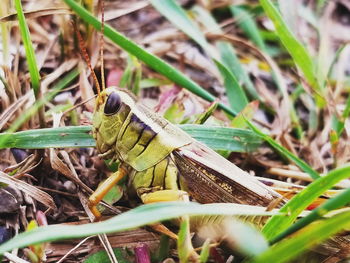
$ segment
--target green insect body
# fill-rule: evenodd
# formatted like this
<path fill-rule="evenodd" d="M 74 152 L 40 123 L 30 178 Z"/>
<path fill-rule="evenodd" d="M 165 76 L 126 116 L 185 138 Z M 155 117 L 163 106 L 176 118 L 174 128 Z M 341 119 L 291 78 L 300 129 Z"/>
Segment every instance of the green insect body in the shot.
<path fill-rule="evenodd" d="M 228 202 L 254 205 L 267 206 L 280 195 L 259 182 L 236 166 L 207 147 L 193 139 L 186 133 L 163 118 L 153 113 L 143 105 L 136 103 L 136 99 L 127 91 L 113 87 L 109 87 L 101 93 L 97 99 L 93 120 L 93 135 L 96 140 L 97 149 L 103 157 L 120 161 L 130 167 L 132 171 L 129 175 L 131 184 L 141 198 L 146 193 L 162 190 L 184 190 L 197 201 L 202 203 L 219 202 Z"/>

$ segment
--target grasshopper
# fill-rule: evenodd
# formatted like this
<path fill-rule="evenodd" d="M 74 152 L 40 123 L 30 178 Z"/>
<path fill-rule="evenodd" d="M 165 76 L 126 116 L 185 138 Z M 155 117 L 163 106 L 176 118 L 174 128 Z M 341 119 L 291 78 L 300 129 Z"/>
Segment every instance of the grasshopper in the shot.
<path fill-rule="evenodd" d="M 93 119 L 93 136 L 96 140 L 97 150 L 104 159 L 120 160 L 121 164 L 119 170 L 108 178 L 96 191 L 90 198 L 90 207 L 95 215 L 100 216 L 96 206 L 110 188 L 125 176 L 129 174 L 129 186 L 141 199 L 145 203 L 164 201 L 181 200 L 181 196 L 187 193 L 195 200 L 201 203 L 228 202 L 252 205 L 267 206 L 273 201 L 282 196 L 263 184 L 206 146 L 197 141 L 180 129 L 149 109 L 145 105 L 138 103 L 136 99 L 129 91 L 114 87 L 110 87 L 100 92 L 97 98 Z"/>
<path fill-rule="evenodd" d="M 130 189 L 138 195 L 143 203 L 183 200 L 183 196 L 187 194 L 199 203 L 228 202 L 252 205 L 257 205 L 267 207 L 274 200 L 281 199 L 281 195 L 266 186 L 206 146 L 195 140 L 182 130 L 155 113 L 144 105 L 138 103 L 136 98 L 129 91 L 115 87 L 104 88 L 103 61 L 104 2 L 102 0 L 101 50 L 101 65 L 102 91 L 92 68 L 86 50 L 83 45 L 82 37 L 78 34 L 82 52 L 94 78 L 98 93 L 93 116 L 93 136 L 96 141 L 97 150 L 103 158 L 121 161 L 118 171 L 112 174 L 89 198 L 89 206 L 93 214 L 99 219 L 100 213 L 96 206 L 113 186 L 128 174 Z"/>

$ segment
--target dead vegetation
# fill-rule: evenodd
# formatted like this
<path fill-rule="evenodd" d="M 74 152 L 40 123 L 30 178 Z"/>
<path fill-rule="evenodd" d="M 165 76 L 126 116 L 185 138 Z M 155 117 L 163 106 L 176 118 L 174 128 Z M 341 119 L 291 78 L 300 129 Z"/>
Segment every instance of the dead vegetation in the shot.
<path fill-rule="evenodd" d="M 259 100 L 259 107 L 249 104 L 244 108 L 245 115 L 281 145 L 322 175 L 349 163 L 350 154 L 348 113 L 349 83 L 349 49 L 348 44 L 350 13 L 350 7 L 347 1 L 329 1 L 320 8 L 317 1 L 295 1 L 295 8 L 289 12 L 290 5 L 280 3 L 280 10 L 285 21 L 299 40 L 304 43 L 317 68 L 316 78 L 325 87 L 316 91 L 273 32 L 273 24 L 265 15 L 258 1 L 241 1 L 235 5 L 241 4 L 249 10 L 249 19 L 255 22 L 264 42 L 263 49 L 242 24 L 245 20 L 239 15 L 234 16 L 228 9 L 229 1 L 180 1 L 190 16 L 198 25 L 208 41 L 214 46 L 220 40 L 233 46 L 242 69 L 255 89 L 257 97 L 250 93 L 244 74 L 236 74 L 238 83 L 243 86 L 249 101 Z M 0 128 L 2 132 L 31 130 L 54 127 L 90 125 L 94 104 L 95 89 L 90 73 L 82 56 L 76 33 L 77 28 L 81 31 L 95 72 L 100 79 L 100 35 L 91 26 L 77 18 L 62 1 L 22 1 L 41 79 L 40 88 L 42 96 L 46 98 L 59 82 L 75 70 L 80 73 L 73 80 L 44 104 L 44 123 L 40 123 L 35 110 L 21 123 L 16 122 L 33 109 L 36 102 L 33 91 L 16 14 L 12 1 L 3 1 L 0 16 L 2 35 L 1 49 Z M 26 230 L 31 219 L 46 218 L 48 224 L 81 224 L 93 219 L 87 205 L 87 198 L 102 180 L 111 173 L 111 167 L 98 157 L 95 148 L 55 148 L 35 150 L 36 145 L 32 145 L 31 149 L 18 149 L 4 146 L 0 152 L 0 183 L 5 186 L 0 189 L 0 242 Z M 105 22 L 155 55 L 165 60 L 212 94 L 220 101 L 227 105 L 231 103 L 226 91 L 223 78 L 211 55 L 185 33 L 172 24 L 147 1 L 105 1 Z M 135 86 L 139 87 L 138 98 L 149 107 L 154 109 L 171 121 L 177 123 L 192 123 L 212 105 L 164 77 L 113 43 L 108 38 L 104 38 L 104 68 L 107 86 L 120 85 L 134 91 Z M 112 247 L 128 248 L 117 252 L 124 253 L 125 262 L 133 262 L 136 247 L 143 243 L 156 255 L 166 242 L 170 242 L 170 252 L 163 259 L 168 257 L 177 260 L 177 252 L 172 241 L 160 241 L 160 235 L 148 228 L 142 228 L 118 233 L 108 238 L 103 234 L 83 240 L 70 240 L 46 244 L 43 256 L 47 262 L 73 262 L 82 261 L 95 252 L 104 248 L 112 256 Z M 314 180 L 306 172 L 266 143 L 261 143 L 260 147 L 252 151 L 241 151 L 237 153 L 223 153 L 234 163 L 285 196 L 290 198 Z M 138 199 L 129 198 L 123 185 L 115 187 L 112 197 L 102 205 L 107 217 L 123 212 L 141 204 Z M 337 262 L 350 256 L 348 235 L 331 241 L 328 247 L 332 252 L 316 258 L 324 262 Z M 246 125 L 234 126 L 234 122 L 221 110 L 216 110 L 206 123 L 216 125 L 248 129 Z M 313 203 L 314 207 L 350 186 L 347 179 L 338 183 Z M 209 28 L 194 9 L 199 6 L 210 13 L 218 22 L 221 32 Z M 213 262 L 227 262 L 230 252 L 220 249 L 212 249 L 211 254 Z M 33 250 L 26 248 L 13 254 L 33 261 Z M 87 8 L 98 14 L 99 4 L 86 1 Z"/>

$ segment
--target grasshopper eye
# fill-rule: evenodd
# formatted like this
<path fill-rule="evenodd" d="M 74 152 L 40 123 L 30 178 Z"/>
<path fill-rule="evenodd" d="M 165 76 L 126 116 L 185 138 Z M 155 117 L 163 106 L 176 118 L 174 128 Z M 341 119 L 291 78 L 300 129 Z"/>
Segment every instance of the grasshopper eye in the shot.
<path fill-rule="evenodd" d="M 107 115 L 115 114 L 120 109 L 121 105 L 121 99 L 119 95 L 117 93 L 113 92 L 108 96 L 104 109 L 104 113 Z"/>

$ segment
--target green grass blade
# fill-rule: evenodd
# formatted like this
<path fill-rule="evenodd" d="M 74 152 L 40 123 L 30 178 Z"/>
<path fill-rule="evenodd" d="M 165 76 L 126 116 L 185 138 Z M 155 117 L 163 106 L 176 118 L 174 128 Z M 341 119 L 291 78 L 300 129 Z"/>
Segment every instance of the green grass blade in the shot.
<path fill-rule="evenodd" d="M 54 148 L 79 147 L 95 147 L 95 142 L 90 134 L 91 130 L 91 126 L 69 126 L 71 127 L 48 128 L 44 129 L 30 130 L 9 134 L 4 133 L 0 134 L 0 141 L 2 141 L 2 144 L 0 144 L 0 149 L 9 148 L 35 149 Z M 1 138 L 6 136 L 7 137 L 6 141 L 1 140 Z"/>
<path fill-rule="evenodd" d="M 279 234 L 288 228 L 294 221 L 301 212 L 310 205 L 313 201 L 327 190 L 333 187 L 337 183 L 342 180 L 348 178 L 350 175 L 350 166 L 346 166 L 341 168 L 334 170 L 330 172 L 326 175 L 313 182 L 297 194 L 284 206 L 280 210 L 280 212 L 287 212 L 289 216 L 274 216 L 267 222 L 262 231 L 268 240 L 272 240 Z"/>
<path fill-rule="evenodd" d="M 333 59 L 329 67 L 327 75 L 327 79 L 331 79 L 333 71 L 334 71 L 335 66 L 337 63 L 342 53 L 346 48 L 348 44 L 343 44 L 343 45 L 339 47 L 334 55 Z"/>
<path fill-rule="evenodd" d="M 32 86 L 36 99 L 38 95 L 40 87 L 40 75 L 38 69 L 36 60 L 33 47 L 32 44 L 29 30 L 27 25 L 26 22 L 21 3 L 21 0 L 15 0 L 15 6 L 19 23 L 19 26 L 23 43 L 25 50 L 28 66 L 31 79 Z"/>
<path fill-rule="evenodd" d="M 305 162 L 299 158 L 282 146 L 275 141 L 274 139 L 260 131 L 257 127 L 252 124 L 253 123 L 247 122 L 248 126 L 262 139 L 269 143 L 274 149 L 287 158 L 292 161 L 301 169 L 310 175 L 311 178 L 315 179 L 315 180 L 320 178 L 319 174 L 311 167 Z"/>
<path fill-rule="evenodd" d="M 113 42 L 148 65 L 150 67 L 156 71 L 162 74 L 175 83 L 182 86 L 190 91 L 206 100 L 211 102 L 215 100 L 215 97 L 208 92 L 202 88 L 196 83 L 176 69 L 169 64 L 159 58 L 148 52 L 144 49 L 115 30 L 107 24 L 105 24 L 104 35 L 110 39 Z M 86 22 L 92 25 L 96 29 L 100 31 L 101 29 L 101 22 L 90 13 L 77 3 L 73 0 L 65 0 L 63 1 Z M 231 115 L 234 116 L 238 113 L 235 112 L 227 106 L 219 102 L 219 107 Z"/>
<path fill-rule="evenodd" d="M 218 41 L 217 43 L 217 47 L 219 50 L 221 58 L 222 63 L 227 67 L 236 78 L 238 80 L 242 81 L 244 85 L 246 90 L 254 100 L 255 99 L 262 101 L 254 86 L 250 79 L 248 74 L 242 66 L 239 60 L 233 47 L 229 43 L 222 41 Z"/>
<path fill-rule="evenodd" d="M 140 87 L 141 89 L 146 88 L 154 87 L 155 86 L 170 85 L 172 83 L 168 80 L 164 79 L 150 78 L 145 78 L 147 79 L 142 79 L 140 82 Z"/>
<path fill-rule="evenodd" d="M 293 34 L 283 20 L 282 16 L 280 14 L 277 9 L 270 0 L 260 0 L 260 2 L 265 11 L 267 15 L 273 22 L 276 30 L 276 33 L 283 44 L 293 59 L 296 65 L 300 68 L 311 87 L 313 87 L 316 92 L 320 92 L 321 88 L 315 76 L 315 67 L 312 59 L 306 49 L 298 40 Z"/>
<path fill-rule="evenodd" d="M 41 129 L 23 131 L 9 134 L 5 133 L 0 134 L 0 149 L 11 148 L 36 149 L 50 148 L 91 147 L 95 147 L 95 141 L 90 134 L 91 130 L 91 126 L 71 126 L 69 127 L 65 127 Z M 224 150 L 240 152 L 250 151 L 258 147 L 262 143 L 261 139 L 252 132 L 248 130 L 228 128 L 224 127 L 214 127 L 199 125 L 180 125 L 181 128 L 196 139 L 204 143 L 215 150 Z"/>
<path fill-rule="evenodd" d="M 350 113 L 350 94 L 347 99 L 345 108 L 342 115 L 343 122 L 345 122 L 345 120 L 349 117 Z M 339 135 L 340 137 L 341 133 L 340 131 Z"/>
<path fill-rule="evenodd" d="M 184 217 L 188 219 L 188 220 L 185 219 L 181 222 L 178 233 L 177 248 L 179 260 L 179 262 L 189 262 L 189 259 L 193 248 L 191 244 L 190 231 L 190 224 L 189 220 L 187 216 Z"/>
<path fill-rule="evenodd" d="M 266 52 L 266 47 L 263 39 L 254 20 L 249 12 L 248 12 L 243 8 L 239 6 L 235 5 L 231 5 L 230 8 L 231 13 L 233 14 L 239 26 L 242 30 L 251 40 L 258 47 L 264 52 Z"/>
<path fill-rule="evenodd" d="M 261 145 L 261 139 L 252 132 L 248 130 L 223 127 L 208 126 L 187 124 L 185 125 L 180 125 L 179 127 L 191 135 L 192 137 L 205 144 L 209 147 L 215 150 L 225 150 L 237 152 L 244 152 L 251 151 L 255 149 Z"/>
<path fill-rule="evenodd" d="M 173 202 L 163 202 L 143 205 L 117 216 L 102 222 L 80 225 L 56 225 L 40 227 L 28 232 L 21 233 L 0 246 L 0 255 L 15 248 L 25 247 L 31 244 L 47 242 L 59 240 L 84 237 L 104 233 L 111 233 L 130 229 L 157 222 L 179 217 L 185 215 L 224 215 L 237 216 L 241 215 L 250 216 L 254 215 L 267 216 L 275 214 L 275 212 L 266 212 L 264 208 L 235 204 L 219 203 L 207 204 L 203 205 L 195 203 Z"/>
<path fill-rule="evenodd" d="M 345 120 L 349 117 L 350 109 L 350 96 L 348 96 L 343 113 L 340 118 L 339 118 L 337 114 L 333 114 L 332 119 L 332 128 L 335 132 L 336 130 L 337 141 L 338 141 L 344 129 L 345 125 Z M 342 53 L 347 50 L 348 46 L 346 43 L 339 48 L 335 54 L 328 71 L 328 72 L 327 76 L 330 80 L 335 67 L 335 66 L 341 57 Z M 339 80 L 339 76 L 338 74 L 337 79 L 338 84 L 343 82 L 341 78 L 341 76 Z M 344 71 L 344 69 L 338 69 L 338 71 Z"/>
<path fill-rule="evenodd" d="M 279 241 L 285 237 L 295 232 L 316 220 L 320 219 L 329 212 L 333 210 L 341 208 L 350 203 L 350 189 L 347 189 L 342 192 L 336 196 L 328 200 L 324 203 L 312 211 L 311 213 L 304 217 L 300 219 L 286 230 L 280 234 L 270 241 L 271 245 Z"/>
<path fill-rule="evenodd" d="M 299 256 L 304 252 L 318 244 L 322 243 L 323 241 L 346 228 L 350 227 L 350 212 L 343 212 L 333 217 L 328 219 L 309 226 L 305 228 L 302 232 L 296 235 L 289 239 L 284 240 L 278 243 L 259 256 L 247 262 L 256 263 L 275 262 L 273 263 L 291 262 L 291 260 Z"/>
<path fill-rule="evenodd" d="M 231 106 L 231 107 L 235 112 L 239 112 L 244 109 L 247 104 L 248 104 L 248 100 L 244 92 L 239 84 L 237 80 L 230 70 L 229 70 L 220 62 L 216 60 L 215 61 L 216 65 L 224 79 L 224 84 L 229 102 Z"/>

